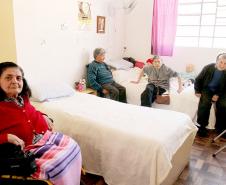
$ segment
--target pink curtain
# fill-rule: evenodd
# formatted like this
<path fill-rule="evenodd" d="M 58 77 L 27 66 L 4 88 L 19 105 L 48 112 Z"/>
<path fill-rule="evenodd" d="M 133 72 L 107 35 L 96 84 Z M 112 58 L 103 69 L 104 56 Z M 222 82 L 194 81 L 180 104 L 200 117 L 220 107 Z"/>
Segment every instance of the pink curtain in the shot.
<path fill-rule="evenodd" d="M 151 39 L 152 37 L 151 48 L 152 54 L 156 55 L 167 56 L 171 56 L 173 55 L 174 43 L 176 34 L 176 30 L 177 14 L 178 0 L 154 0 L 153 14 L 152 27 L 152 34 Z"/>

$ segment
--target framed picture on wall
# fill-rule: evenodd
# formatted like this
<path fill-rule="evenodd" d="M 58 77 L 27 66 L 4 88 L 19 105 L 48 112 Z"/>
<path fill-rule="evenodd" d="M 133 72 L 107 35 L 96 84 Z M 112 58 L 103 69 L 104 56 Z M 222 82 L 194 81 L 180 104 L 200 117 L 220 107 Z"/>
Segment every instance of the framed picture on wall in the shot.
<path fill-rule="evenodd" d="M 82 31 L 90 31 L 92 27 L 92 23 L 91 8 L 91 4 L 88 2 L 84 0 L 80 0 L 77 5 L 78 9 L 78 29 Z"/>
<path fill-rule="evenodd" d="M 105 21 L 106 21 L 104 16 L 97 16 L 97 33 L 105 33 Z"/>
<path fill-rule="evenodd" d="M 81 21 L 83 23 L 87 23 L 91 22 L 91 7 L 90 3 L 81 1 L 79 1 L 78 4 L 79 11 L 78 16 L 79 21 Z"/>

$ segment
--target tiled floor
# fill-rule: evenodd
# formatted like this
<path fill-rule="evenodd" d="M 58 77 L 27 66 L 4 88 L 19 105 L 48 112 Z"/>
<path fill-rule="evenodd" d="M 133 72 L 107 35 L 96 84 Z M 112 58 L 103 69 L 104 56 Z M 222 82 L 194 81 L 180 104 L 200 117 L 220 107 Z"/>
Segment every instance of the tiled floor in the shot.
<path fill-rule="evenodd" d="M 220 146 L 226 144 L 226 139 L 219 138 L 216 143 L 212 143 L 212 139 L 217 135 L 212 131 L 210 133 L 208 138 L 201 138 L 197 136 L 193 145 L 189 164 L 184 170 L 174 185 L 226 185 L 226 149 L 224 150 L 215 157 L 216 158 L 212 157 L 212 154 L 219 149 Z M 86 185 L 105 185 L 103 178 L 98 176 L 88 174 L 82 177 L 83 182 L 84 181 Z"/>

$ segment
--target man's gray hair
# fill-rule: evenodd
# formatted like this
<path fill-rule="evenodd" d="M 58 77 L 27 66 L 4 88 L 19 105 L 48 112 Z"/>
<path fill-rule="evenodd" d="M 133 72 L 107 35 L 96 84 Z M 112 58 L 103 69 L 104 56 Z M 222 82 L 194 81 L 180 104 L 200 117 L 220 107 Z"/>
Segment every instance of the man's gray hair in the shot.
<path fill-rule="evenodd" d="M 216 59 L 216 63 L 219 59 L 226 59 L 226 53 L 222 53 L 218 54 L 218 55 Z"/>
<path fill-rule="evenodd" d="M 101 55 L 106 53 L 104 49 L 102 48 L 96 48 L 93 53 L 93 56 L 95 60 L 97 56 L 100 55 Z"/>

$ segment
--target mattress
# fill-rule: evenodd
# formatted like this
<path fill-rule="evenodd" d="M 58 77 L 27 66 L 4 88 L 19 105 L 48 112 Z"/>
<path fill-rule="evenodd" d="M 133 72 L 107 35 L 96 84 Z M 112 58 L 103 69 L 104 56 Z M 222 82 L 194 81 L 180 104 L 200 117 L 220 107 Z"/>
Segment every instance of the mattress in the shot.
<path fill-rule="evenodd" d="M 86 170 L 91 173 L 103 176 L 106 182 L 110 185 L 135 185 L 139 184 L 146 185 L 157 185 L 162 183 L 170 171 L 172 167 L 171 161 L 174 155 L 184 142 L 189 135 L 196 133 L 197 129 L 190 117 L 185 114 L 167 110 L 156 109 L 127 104 L 122 103 L 92 95 L 76 92 L 73 96 L 69 97 L 61 98 L 42 103 L 32 102 L 33 105 L 39 110 L 46 113 L 54 119 L 56 130 L 68 134 L 77 140 L 81 148 L 83 160 L 83 164 Z"/>

